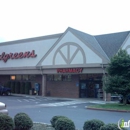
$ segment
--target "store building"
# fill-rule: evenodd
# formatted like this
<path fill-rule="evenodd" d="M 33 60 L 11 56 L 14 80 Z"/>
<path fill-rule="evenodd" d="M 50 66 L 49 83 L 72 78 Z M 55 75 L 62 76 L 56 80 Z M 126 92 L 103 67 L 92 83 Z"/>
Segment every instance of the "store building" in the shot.
<path fill-rule="evenodd" d="M 81 98 L 103 98 L 109 101 L 110 96 L 104 93 L 102 87 L 102 76 L 106 73 L 105 70 L 106 65 L 109 63 L 111 57 L 117 53 L 120 48 L 125 49 L 130 53 L 130 31 L 116 33 L 108 34 L 93 36 L 83 32 L 76 30 L 72 28 L 68 28 L 64 33 L 46 36 L 39 37 L 20 40 L 8 42 L 0 43 L 0 82 L 4 83 L 10 80 L 16 80 L 22 82 L 30 81 L 32 88 L 35 88 L 35 83 L 39 83 L 40 87 L 39 95 L 46 96 L 58 97 Z"/>

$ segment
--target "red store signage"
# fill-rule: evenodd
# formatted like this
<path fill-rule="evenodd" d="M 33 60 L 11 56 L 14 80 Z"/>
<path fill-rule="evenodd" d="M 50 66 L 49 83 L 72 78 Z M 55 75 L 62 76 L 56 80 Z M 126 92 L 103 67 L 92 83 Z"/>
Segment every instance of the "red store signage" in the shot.
<path fill-rule="evenodd" d="M 83 68 L 59 68 L 58 70 L 57 68 L 57 73 L 82 73 Z"/>
<path fill-rule="evenodd" d="M 22 52 L 17 53 L 19 52 L 6 54 L 4 51 L 0 56 L 0 60 L 4 60 L 2 61 L 7 62 L 8 59 L 16 59 L 29 58 L 34 58 L 38 55 L 36 55 L 34 50 L 33 49 L 30 53 L 30 51 Z"/>

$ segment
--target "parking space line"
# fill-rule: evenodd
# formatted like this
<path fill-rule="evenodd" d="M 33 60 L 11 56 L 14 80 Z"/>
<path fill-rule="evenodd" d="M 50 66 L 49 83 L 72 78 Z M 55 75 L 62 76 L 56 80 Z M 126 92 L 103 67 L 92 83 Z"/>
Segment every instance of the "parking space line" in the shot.
<path fill-rule="evenodd" d="M 21 100 L 17 99 L 18 102 L 23 102 Z"/>
<path fill-rule="evenodd" d="M 29 102 L 29 100 L 25 99 L 23 99 L 24 101 Z"/>

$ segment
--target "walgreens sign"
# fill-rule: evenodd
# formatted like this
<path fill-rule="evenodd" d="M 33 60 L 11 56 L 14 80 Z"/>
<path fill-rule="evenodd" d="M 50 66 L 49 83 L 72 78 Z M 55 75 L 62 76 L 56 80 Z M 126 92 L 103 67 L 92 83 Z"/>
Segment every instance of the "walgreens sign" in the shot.
<path fill-rule="evenodd" d="M 34 50 L 30 51 L 22 52 L 17 53 L 19 52 L 11 53 L 5 54 L 7 53 L 3 52 L 2 53 L 0 56 L 0 60 L 4 60 L 2 61 L 6 62 L 10 59 L 13 59 L 11 60 L 16 59 L 29 58 L 34 58 L 38 55 L 36 55 Z"/>

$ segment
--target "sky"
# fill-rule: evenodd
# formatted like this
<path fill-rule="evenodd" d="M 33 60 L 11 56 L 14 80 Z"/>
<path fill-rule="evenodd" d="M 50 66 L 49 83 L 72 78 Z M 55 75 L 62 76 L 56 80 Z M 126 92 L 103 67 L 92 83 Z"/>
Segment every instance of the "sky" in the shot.
<path fill-rule="evenodd" d="M 112 33 L 126 31 L 130 31 L 130 1 L 128 0 L 0 0 L 0 42 L 4 42 L 35 37 L 50 35 L 59 33 L 63 33 L 68 27 L 72 27 L 73 28 L 92 35 L 96 35 Z"/>

